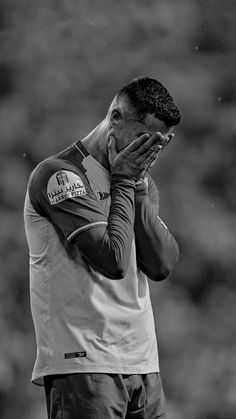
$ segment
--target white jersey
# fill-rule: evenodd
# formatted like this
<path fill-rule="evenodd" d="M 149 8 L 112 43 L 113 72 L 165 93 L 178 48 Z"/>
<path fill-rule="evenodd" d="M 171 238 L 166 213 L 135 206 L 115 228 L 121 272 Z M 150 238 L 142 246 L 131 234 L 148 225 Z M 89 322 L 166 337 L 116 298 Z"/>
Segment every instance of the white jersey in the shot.
<path fill-rule="evenodd" d="M 30 180 L 25 202 L 25 225 L 30 254 L 30 286 L 31 306 L 37 342 L 37 356 L 32 378 L 33 382 L 42 384 L 42 377 L 48 375 L 87 372 L 130 374 L 144 374 L 159 371 L 158 354 L 153 315 L 147 278 L 137 266 L 135 242 L 133 239 L 129 265 L 127 273 L 123 279 L 112 280 L 95 271 L 86 262 L 73 242 L 74 237 L 79 238 L 80 231 L 106 224 L 110 207 L 110 173 L 81 147 L 81 151 L 77 150 L 78 160 L 76 165 L 67 158 L 65 153 L 46 160 L 35 169 Z M 95 202 L 99 207 L 99 211 L 93 208 Z M 72 201 L 77 211 L 71 209 Z M 77 163 L 81 157 L 81 164 Z"/>

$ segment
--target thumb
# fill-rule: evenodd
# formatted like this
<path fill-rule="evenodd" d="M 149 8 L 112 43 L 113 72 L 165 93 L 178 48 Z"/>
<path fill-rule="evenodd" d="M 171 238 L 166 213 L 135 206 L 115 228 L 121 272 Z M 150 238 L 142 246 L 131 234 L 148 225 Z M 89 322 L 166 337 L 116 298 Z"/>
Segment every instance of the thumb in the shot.
<path fill-rule="evenodd" d="M 108 143 L 108 159 L 110 163 L 112 162 L 118 153 L 117 154 L 116 144 L 116 140 L 114 136 L 110 136 Z"/>

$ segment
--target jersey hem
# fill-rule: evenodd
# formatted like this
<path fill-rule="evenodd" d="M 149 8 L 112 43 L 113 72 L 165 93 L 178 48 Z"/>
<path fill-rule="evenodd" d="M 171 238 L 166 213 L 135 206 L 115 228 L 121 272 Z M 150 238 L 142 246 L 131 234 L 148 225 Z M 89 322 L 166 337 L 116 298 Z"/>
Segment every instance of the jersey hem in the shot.
<path fill-rule="evenodd" d="M 43 378 L 44 376 L 53 375 L 67 374 L 80 373 L 92 373 L 115 374 L 147 374 L 151 373 L 160 372 L 158 363 L 155 367 L 147 366 L 140 368 L 129 366 L 120 368 L 108 366 L 92 367 L 87 366 L 76 368 L 61 367 L 56 369 L 48 368 L 49 369 L 40 370 L 37 372 L 33 373 L 31 381 L 34 385 L 42 386 L 44 385 Z"/>

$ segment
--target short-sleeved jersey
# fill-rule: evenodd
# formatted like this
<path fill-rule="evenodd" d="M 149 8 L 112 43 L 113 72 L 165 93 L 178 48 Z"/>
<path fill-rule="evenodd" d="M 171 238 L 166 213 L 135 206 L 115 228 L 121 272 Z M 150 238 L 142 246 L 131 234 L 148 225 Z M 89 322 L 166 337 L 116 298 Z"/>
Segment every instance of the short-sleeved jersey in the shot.
<path fill-rule="evenodd" d="M 133 239 L 128 269 L 124 279 L 112 280 L 93 269 L 86 261 L 81 253 L 77 244 L 83 230 L 107 225 L 111 202 L 110 191 L 110 173 L 88 153 L 81 143 L 77 142 L 63 152 L 40 163 L 32 173 L 29 181 L 24 210 L 25 225 L 30 254 L 30 293 L 32 314 L 35 328 L 37 347 L 37 356 L 32 378 L 33 382 L 42 384 L 42 377 L 46 375 L 82 372 L 118 373 L 122 374 L 147 373 L 159 371 L 158 356 L 154 322 L 147 278 L 137 266 L 135 242 Z"/>

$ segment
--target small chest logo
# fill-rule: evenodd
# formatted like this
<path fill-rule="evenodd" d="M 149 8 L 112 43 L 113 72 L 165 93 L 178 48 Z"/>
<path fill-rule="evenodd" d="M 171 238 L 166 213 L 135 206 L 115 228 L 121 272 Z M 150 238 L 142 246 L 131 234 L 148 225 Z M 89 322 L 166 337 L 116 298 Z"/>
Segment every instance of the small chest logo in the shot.
<path fill-rule="evenodd" d="M 76 352 L 66 353 L 64 354 L 64 358 L 67 359 L 77 358 L 86 357 L 86 351 L 82 351 L 80 352 Z"/>
<path fill-rule="evenodd" d="M 109 198 L 110 194 L 106 192 L 97 192 L 98 199 L 100 200 L 104 200 L 108 198 Z"/>

